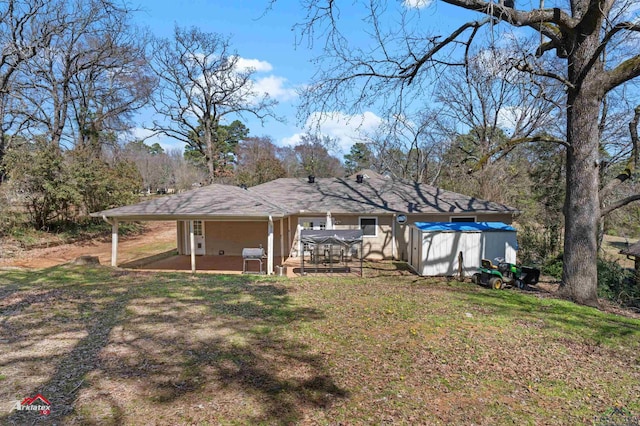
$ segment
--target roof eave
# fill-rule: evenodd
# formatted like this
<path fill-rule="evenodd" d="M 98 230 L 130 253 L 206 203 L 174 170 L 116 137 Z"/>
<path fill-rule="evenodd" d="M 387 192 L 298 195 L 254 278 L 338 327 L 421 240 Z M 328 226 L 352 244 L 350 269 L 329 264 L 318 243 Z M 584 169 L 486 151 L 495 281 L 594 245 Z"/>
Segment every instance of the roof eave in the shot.
<path fill-rule="evenodd" d="M 103 217 L 115 219 L 123 221 L 163 221 L 196 220 L 219 221 L 254 221 L 258 220 L 263 221 L 268 221 L 270 216 L 273 219 L 280 219 L 286 216 L 281 213 L 277 213 L 264 215 L 209 215 L 195 214 L 191 215 L 181 214 L 180 215 L 164 214 L 147 215 L 143 214 L 118 214 L 110 215 L 99 212 L 89 214 L 92 217 L 102 218 Z"/>

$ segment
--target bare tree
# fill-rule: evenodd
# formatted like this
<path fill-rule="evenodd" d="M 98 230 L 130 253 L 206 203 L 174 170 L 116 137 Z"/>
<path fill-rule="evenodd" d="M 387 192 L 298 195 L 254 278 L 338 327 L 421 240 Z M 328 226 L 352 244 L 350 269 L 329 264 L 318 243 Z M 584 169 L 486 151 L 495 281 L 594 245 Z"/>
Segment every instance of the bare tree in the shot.
<path fill-rule="evenodd" d="M 123 123 L 130 114 L 144 105 L 148 98 L 152 85 L 145 68 L 142 41 L 130 28 L 131 11 L 111 0 L 75 0 L 71 2 L 51 2 L 58 5 L 56 17 L 56 32 L 52 35 L 46 48 L 41 49 L 20 69 L 14 89 L 24 107 L 20 115 L 33 134 L 46 134 L 51 144 L 59 148 L 63 144 L 73 146 L 77 143 L 84 144 L 90 136 L 94 141 L 101 132 L 109 130 L 115 131 L 124 129 Z"/>
<path fill-rule="evenodd" d="M 60 29 L 58 21 L 58 4 L 45 0 L 8 0 L 0 4 L 0 182 L 2 182 L 4 175 L 2 164 L 9 140 L 9 129 L 16 133 L 20 128 L 19 117 L 14 106 L 17 102 L 15 82 L 17 71 L 40 51 L 49 46 L 51 39 Z"/>
<path fill-rule="evenodd" d="M 327 36 L 323 66 L 305 106 L 333 112 L 339 106 L 345 106 L 347 90 L 355 89 L 355 106 L 371 105 L 375 100 L 392 109 L 402 109 L 406 101 L 423 95 L 421 85 L 439 65 L 465 64 L 465 54 L 484 26 L 496 31 L 503 26 L 528 29 L 539 36 L 539 43 L 533 48 L 520 44 L 517 37 L 500 37 L 502 43 L 510 43 L 519 54 L 515 63 L 516 69 L 530 74 L 533 81 L 554 81 L 563 86 L 565 93 L 563 104 L 566 114 L 566 140 L 558 142 L 565 144 L 567 157 L 565 213 L 564 265 L 561 291 L 568 297 L 581 304 L 597 306 L 597 230 L 602 211 L 598 194 L 600 189 L 599 126 L 600 108 L 607 93 L 640 75 L 640 56 L 626 44 L 640 29 L 633 19 L 634 2 L 622 0 L 573 0 L 540 8 L 504 2 L 495 3 L 482 0 L 441 0 L 447 4 L 479 13 L 480 20 L 465 23 L 452 32 L 443 36 L 425 33 L 427 15 L 414 8 L 405 10 L 399 23 L 389 25 L 381 15 L 394 8 L 382 0 L 362 2 L 375 44 L 372 48 L 353 48 L 340 30 L 339 2 L 334 0 L 304 2 L 308 10 L 308 20 L 301 28 L 310 35 L 321 28 Z M 553 52 L 562 62 L 562 67 L 557 66 L 558 61 L 547 59 Z M 607 51 L 606 67 L 603 54 Z M 406 1 L 400 7 L 412 4 Z"/>
<path fill-rule="evenodd" d="M 195 28 L 187 29 L 176 27 L 173 39 L 158 39 L 153 42 L 154 60 L 153 67 L 160 81 L 160 89 L 153 103 L 156 111 L 164 119 L 154 121 L 152 129 L 179 140 L 202 153 L 206 160 L 210 183 L 216 176 L 216 160 L 218 156 L 218 129 L 224 119 L 238 115 L 249 114 L 263 120 L 273 115 L 272 107 L 277 103 L 266 93 L 257 93 L 253 79 L 254 69 L 241 67 L 239 55 L 232 50 L 229 39 L 215 33 L 205 33 Z"/>
<path fill-rule="evenodd" d="M 207 178 L 206 173 L 185 159 L 182 150 L 177 149 L 173 149 L 168 152 L 169 158 L 173 175 L 173 181 L 176 191 L 180 191 L 192 189 L 194 185 L 198 185 L 206 181 Z"/>
<path fill-rule="evenodd" d="M 295 176 L 300 177 L 312 176 L 319 177 L 338 177 L 344 175 L 344 170 L 339 159 L 331 154 L 332 150 L 335 153 L 337 141 L 327 136 L 321 136 L 307 133 L 302 136 L 300 142 L 292 148 L 297 158 L 298 167 Z"/>
<path fill-rule="evenodd" d="M 69 86 L 72 95 L 73 123 L 76 130 L 76 144 L 90 148 L 96 155 L 100 154 L 102 144 L 110 141 L 109 136 L 119 132 L 125 132 L 133 127 L 132 119 L 133 113 L 148 103 L 157 81 L 149 66 L 145 53 L 145 45 L 148 41 L 146 33 L 130 29 L 124 15 L 110 14 L 104 34 L 89 34 L 85 42 L 89 51 L 84 54 L 80 68 L 72 77 Z"/>
<path fill-rule="evenodd" d="M 258 185 L 279 178 L 286 177 L 286 172 L 281 162 L 277 156 L 278 149 L 271 139 L 266 137 L 254 137 L 247 138 L 239 143 L 237 153 L 238 159 L 236 169 L 236 182 L 243 185 L 252 186 Z"/>
<path fill-rule="evenodd" d="M 410 117 L 405 115 L 396 116 L 394 120 L 382 123 L 372 135 L 368 135 L 363 138 L 374 153 L 372 160 L 374 168 L 383 173 L 389 173 L 396 177 L 417 182 L 422 182 L 432 184 L 438 179 L 442 165 L 441 156 L 444 148 L 439 133 L 434 131 L 435 115 L 433 111 L 427 110 Z"/>

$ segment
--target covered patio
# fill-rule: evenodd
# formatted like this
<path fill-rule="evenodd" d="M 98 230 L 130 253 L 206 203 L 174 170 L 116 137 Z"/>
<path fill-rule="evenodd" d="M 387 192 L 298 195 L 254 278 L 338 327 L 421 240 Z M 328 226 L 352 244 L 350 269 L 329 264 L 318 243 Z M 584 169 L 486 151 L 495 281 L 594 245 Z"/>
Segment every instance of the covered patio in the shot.
<path fill-rule="evenodd" d="M 285 250 L 290 242 L 285 240 L 285 219 L 286 211 L 255 193 L 239 187 L 213 184 L 209 186 L 168 197 L 156 198 L 140 203 L 93 213 L 92 217 L 100 217 L 112 225 L 112 247 L 111 266 L 119 266 L 118 257 L 119 224 L 128 221 L 176 221 L 178 255 L 159 259 L 151 259 L 144 269 L 172 270 L 189 270 L 193 273 L 204 270 L 215 272 L 240 273 L 245 269 L 250 272 L 259 271 L 259 261 L 253 260 L 246 263 L 241 254 L 245 248 L 263 248 L 265 255 L 261 261 L 264 274 L 273 274 L 275 270 L 274 266 L 282 262 L 289 250 Z"/>

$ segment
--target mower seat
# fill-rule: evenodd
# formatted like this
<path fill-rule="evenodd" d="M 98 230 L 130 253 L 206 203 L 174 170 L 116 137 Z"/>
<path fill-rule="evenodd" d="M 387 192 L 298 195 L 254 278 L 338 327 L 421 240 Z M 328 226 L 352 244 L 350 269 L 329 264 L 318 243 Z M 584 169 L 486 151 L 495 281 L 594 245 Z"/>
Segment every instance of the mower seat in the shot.
<path fill-rule="evenodd" d="M 498 266 L 494 265 L 491 260 L 487 259 L 482 259 L 481 262 L 482 267 L 486 269 L 498 269 Z"/>

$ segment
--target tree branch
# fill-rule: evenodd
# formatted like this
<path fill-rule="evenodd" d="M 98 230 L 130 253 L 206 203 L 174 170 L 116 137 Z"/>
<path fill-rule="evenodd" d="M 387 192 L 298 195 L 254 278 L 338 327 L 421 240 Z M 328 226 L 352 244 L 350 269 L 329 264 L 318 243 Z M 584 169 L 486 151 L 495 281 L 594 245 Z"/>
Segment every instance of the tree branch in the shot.
<path fill-rule="evenodd" d="M 632 79 L 640 76 L 640 55 L 636 55 L 621 63 L 617 66 L 609 71 L 605 71 L 603 81 L 603 93 L 607 93 L 611 90 Z"/>
<path fill-rule="evenodd" d="M 635 194 L 619 200 L 601 209 L 601 218 L 608 214 L 635 201 L 640 201 L 640 194 Z"/>
<path fill-rule="evenodd" d="M 410 65 L 401 69 L 399 74 L 401 78 L 408 78 L 409 85 L 413 81 L 421 67 L 435 55 L 440 50 L 451 43 L 461 34 L 469 28 L 473 29 L 472 37 L 476 34 L 476 30 L 485 24 L 491 21 L 490 17 L 481 21 L 467 22 L 452 33 L 444 40 L 438 43 L 427 52 L 419 59 L 414 62 Z"/>
<path fill-rule="evenodd" d="M 446 3 L 486 14 L 505 21 L 512 25 L 517 27 L 528 26 L 540 31 L 539 25 L 545 23 L 552 23 L 557 25 L 561 31 L 567 32 L 572 30 L 580 21 L 573 18 L 559 8 L 545 9 L 538 9 L 527 12 L 521 11 L 498 4 L 487 2 L 480 0 L 442 0 Z M 549 27 L 541 29 L 546 32 L 551 30 L 553 34 L 560 34 Z"/>
<path fill-rule="evenodd" d="M 483 168 L 490 158 L 502 151 L 503 152 L 503 156 L 507 154 L 518 145 L 526 143 L 541 142 L 547 142 L 559 144 L 568 148 L 570 146 L 566 141 L 545 136 L 540 135 L 538 136 L 517 138 L 509 140 L 493 149 L 479 159 L 476 165 L 471 170 L 471 172 L 477 171 Z"/>
<path fill-rule="evenodd" d="M 529 63 L 523 60 L 523 61 L 516 64 L 515 67 L 517 70 L 535 75 L 542 77 L 550 78 L 560 82 L 570 88 L 575 88 L 574 84 L 562 76 L 558 74 L 548 71 L 538 69 L 534 69 Z"/>

